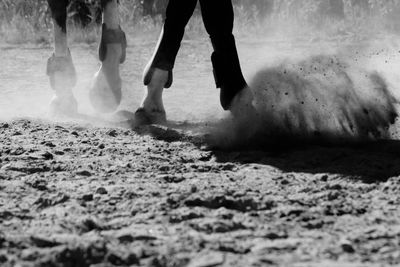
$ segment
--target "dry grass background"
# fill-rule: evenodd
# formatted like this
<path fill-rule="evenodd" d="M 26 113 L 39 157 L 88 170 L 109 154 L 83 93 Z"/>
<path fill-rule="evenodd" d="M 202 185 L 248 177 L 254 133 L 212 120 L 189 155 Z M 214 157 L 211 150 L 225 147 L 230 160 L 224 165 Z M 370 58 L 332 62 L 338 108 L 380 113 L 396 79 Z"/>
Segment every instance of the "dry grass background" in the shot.
<path fill-rule="evenodd" d="M 245 0 L 234 0 L 236 19 L 235 34 L 241 37 L 258 36 L 269 36 L 272 32 L 283 31 L 288 34 L 295 33 L 301 35 L 309 33 L 311 28 L 313 33 L 322 33 L 329 36 L 336 35 L 368 35 L 372 32 L 400 32 L 400 19 L 398 15 L 400 10 L 400 1 L 392 0 L 343 0 L 343 17 L 333 13 L 328 4 L 333 0 L 265 0 L 261 2 L 266 8 L 260 8 L 260 2 Z M 16 44 L 33 43 L 51 43 L 51 31 L 52 25 L 49 11 L 46 0 L 0 0 L 0 42 Z M 161 15 L 155 17 L 143 16 L 141 1 L 137 0 L 121 0 L 121 22 L 131 38 L 154 38 L 158 33 L 162 23 Z M 95 19 L 98 8 L 96 0 L 81 0 L 89 2 L 92 14 L 92 22 L 83 29 L 76 20 L 70 19 L 69 24 L 70 41 L 77 43 L 92 43 L 98 41 L 99 29 Z M 188 25 L 186 37 L 190 39 L 202 37 L 206 34 L 198 12 Z M 77 11 L 70 9 L 69 18 L 76 16 Z"/>

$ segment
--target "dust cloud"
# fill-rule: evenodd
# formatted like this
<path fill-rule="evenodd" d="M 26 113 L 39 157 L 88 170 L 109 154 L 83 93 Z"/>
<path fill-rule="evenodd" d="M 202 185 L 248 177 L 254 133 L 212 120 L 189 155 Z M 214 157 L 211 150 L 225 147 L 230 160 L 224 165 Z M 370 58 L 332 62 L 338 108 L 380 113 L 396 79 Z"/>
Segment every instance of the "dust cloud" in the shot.
<path fill-rule="evenodd" d="M 398 115 L 397 105 L 398 101 L 383 74 L 351 62 L 343 55 L 318 55 L 307 57 L 301 60 L 289 60 L 260 68 L 250 81 L 249 86 L 254 96 L 253 104 L 257 112 L 245 114 L 240 118 L 228 118 L 222 123 L 223 127 L 212 131 L 210 142 L 226 148 L 240 146 L 247 147 L 252 146 L 258 148 L 264 145 L 282 144 L 302 141 L 313 142 L 320 142 L 365 141 L 391 138 L 390 128 Z"/>
<path fill-rule="evenodd" d="M 246 148 L 256 148 L 307 143 L 325 143 L 360 142 L 398 138 L 397 122 L 400 94 L 400 41 L 398 36 L 392 32 L 373 29 L 372 21 L 382 26 L 384 22 L 383 18 L 375 19 L 356 29 L 341 28 L 336 32 L 330 32 L 338 23 L 332 20 L 332 25 L 320 24 L 327 28 L 299 26 L 293 21 L 282 26 L 272 21 L 270 27 L 275 29 L 266 37 L 264 47 L 254 48 L 255 52 L 250 52 L 258 61 L 257 67 L 253 67 L 248 79 L 249 89 L 253 94 L 255 111 L 235 118 L 229 116 L 219 122 L 219 126 L 210 127 L 209 145 L 230 149 L 241 147 Z M 241 50 L 242 59 L 246 57 Z"/>

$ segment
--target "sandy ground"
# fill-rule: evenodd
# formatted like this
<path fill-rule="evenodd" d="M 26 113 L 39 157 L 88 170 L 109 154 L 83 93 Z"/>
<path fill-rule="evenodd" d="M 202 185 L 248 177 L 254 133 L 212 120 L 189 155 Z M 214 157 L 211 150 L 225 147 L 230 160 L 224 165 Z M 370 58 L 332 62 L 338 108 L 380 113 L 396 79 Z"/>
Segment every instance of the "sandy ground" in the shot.
<path fill-rule="evenodd" d="M 217 92 L 214 88 L 209 61 L 210 45 L 205 42 L 185 42 L 176 67 L 175 87 L 166 92 L 166 105 L 171 123 L 170 127 L 150 126 L 128 129 L 86 121 L 54 121 L 45 116 L 51 93 L 43 70 L 51 48 L 1 46 L 2 64 L 0 71 L 1 91 L 0 154 L 0 266 L 202 266 L 383 266 L 400 264 L 400 142 L 395 139 L 356 145 L 326 145 L 294 144 L 283 148 L 276 146 L 262 150 L 212 149 L 199 132 L 198 122 L 204 123 L 224 116 L 218 105 Z M 300 54 L 312 46 L 325 51 L 326 46 L 319 43 L 294 46 L 283 41 L 270 43 L 240 42 L 239 48 L 247 78 L 257 66 L 270 57 Z M 124 107 L 134 111 L 141 98 L 140 74 L 154 43 L 129 46 L 129 59 L 122 71 L 125 87 Z M 96 70 L 95 46 L 72 48 L 80 79 L 76 92 L 82 113 L 91 113 L 86 94 L 91 76 Z M 380 62 L 394 59 L 390 57 L 379 57 Z M 330 45 L 335 47 L 341 40 Z"/>

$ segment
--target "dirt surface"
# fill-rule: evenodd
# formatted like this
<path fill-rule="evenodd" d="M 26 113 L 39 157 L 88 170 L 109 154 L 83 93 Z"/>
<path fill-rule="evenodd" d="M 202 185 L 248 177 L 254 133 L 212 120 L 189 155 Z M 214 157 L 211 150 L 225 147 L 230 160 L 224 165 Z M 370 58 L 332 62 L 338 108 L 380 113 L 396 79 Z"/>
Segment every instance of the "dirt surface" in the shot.
<path fill-rule="evenodd" d="M 232 266 L 383 266 L 400 264 L 400 142 L 394 139 L 366 144 L 316 145 L 295 143 L 282 149 L 281 145 L 255 150 L 242 150 L 232 147 L 228 150 L 212 149 L 199 132 L 209 119 L 225 116 L 218 106 L 217 91 L 213 89 L 208 42 L 196 44 L 185 43 L 177 65 L 175 90 L 166 91 L 166 104 L 171 123 L 169 127 L 149 126 L 132 129 L 103 125 L 85 120 L 71 122 L 42 119 L 51 95 L 44 72 L 45 61 L 51 48 L 2 47 L 3 62 L 9 67 L 0 69 L 1 86 L 0 157 L 0 266 L 189 266 L 193 267 Z M 134 110 L 141 98 L 140 71 L 154 44 L 129 48 L 130 59 L 123 70 L 127 106 Z M 86 87 L 96 69 L 95 47 L 74 47 L 72 51 L 81 77 L 76 90 L 82 112 L 88 112 Z M 268 50 L 261 44 L 238 43 L 247 77 L 256 64 L 261 52 L 265 55 L 277 50 L 300 54 L 305 48 L 284 43 L 271 43 Z M 29 119 L 11 119 L 10 114 L 25 117 Z M 193 94 L 187 94 L 188 86 L 192 90 Z M 394 58 L 384 57 L 383 62 Z"/>
<path fill-rule="evenodd" d="M 34 120 L 17 120 L 0 124 L 2 143 L 0 150 L 0 224 L 0 261 L 6 266 L 87 266 L 91 264 L 157 266 L 253 266 L 280 265 L 315 266 L 376 266 L 400 263 L 400 215 L 399 210 L 400 194 L 400 143 L 393 141 L 355 147 L 303 146 L 287 150 L 231 152 L 205 149 L 199 140 L 180 131 L 156 126 L 143 127 L 133 130 L 94 127 L 80 124 L 50 123 Z"/>

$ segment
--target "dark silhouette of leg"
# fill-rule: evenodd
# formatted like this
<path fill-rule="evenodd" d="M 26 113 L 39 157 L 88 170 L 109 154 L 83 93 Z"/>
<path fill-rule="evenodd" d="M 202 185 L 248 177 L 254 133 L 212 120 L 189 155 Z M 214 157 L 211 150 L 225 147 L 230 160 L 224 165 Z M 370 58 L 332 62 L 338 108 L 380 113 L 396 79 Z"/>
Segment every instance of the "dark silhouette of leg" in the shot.
<path fill-rule="evenodd" d="M 166 88 L 170 87 L 172 83 L 172 72 L 177 54 L 179 50 L 182 39 L 184 35 L 185 28 L 189 20 L 193 13 L 197 3 L 197 0 L 170 0 L 166 10 L 166 17 L 161 35 L 153 56 L 145 70 L 144 83 L 146 85 L 151 82 L 152 74 L 155 68 L 167 71 L 171 74 Z"/>
<path fill-rule="evenodd" d="M 69 4 L 69 0 L 49 0 L 47 1 L 51 11 L 52 17 L 55 21 L 57 25 L 61 28 L 64 33 L 66 33 L 67 8 Z"/>
<path fill-rule="evenodd" d="M 200 0 L 202 14 L 205 27 L 210 37 L 214 51 L 212 55 L 212 61 L 215 79 L 217 88 L 221 88 L 220 97 L 222 107 L 226 110 L 230 108 L 231 103 L 234 97 L 243 89 L 247 86 L 247 85 L 242 73 L 239 60 L 234 37 L 232 33 L 234 21 L 234 14 L 231 0 Z"/>
<path fill-rule="evenodd" d="M 144 83 L 147 87 L 144 98 L 140 107 L 136 113 L 136 119 L 139 124 L 162 123 L 166 121 L 166 117 L 162 99 L 163 88 L 169 88 L 172 84 L 173 79 L 172 72 L 177 54 L 179 50 L 184 33 L 185 28 L 196 7 L 197 0 L 170 0 L 166 10 L 166 17 L 160 37 L 153 56 L 146 67 L 144 73 Z"/>

